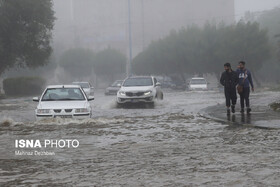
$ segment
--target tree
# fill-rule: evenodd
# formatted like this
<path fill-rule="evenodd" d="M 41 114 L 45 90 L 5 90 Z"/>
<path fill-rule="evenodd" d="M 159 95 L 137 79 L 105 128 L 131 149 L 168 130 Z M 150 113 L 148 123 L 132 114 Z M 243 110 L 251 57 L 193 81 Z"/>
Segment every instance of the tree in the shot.
<path fill-rule="evenodd" d="M 267 65 L 265 66 L 261 69 L 260 73 L 263 77 L 263 79 L 270 80 L 279 83 L 280 79 L 279 71 L 280 69 L 280 24 L 279 20 L 280 14 L 280 8 L 278 7 L 264 12 L 259 16 L 257 20 L 260 24 L 260 27 L 265 29 L 267 30 L 270 42 L 272 45 L 272 51 L 271 49 L 272 56 L 270 60 L 264 63 Z"/>
<path fill-rule="evenodd" d="M 36 67 L 44 65 L 48 63 L 48 59 L 52 51 L 50 44 L 51 36 L 51 31 L 53 28 L 55 18 L 54 17 L 54 13 L 52 9 L 52 0 L 0 0 L 0 75 L 7 69 L 15 66 L 26 67 Z"/>
<path fill-rule="evenodd" d="M 60 66 L 62 67 L 74 77 L 77 78 L 84 78 L 89 76 L 93 71 L 94 64 L 95 60 L 95 56 L 94 52 L 88 49 L 80 48 L 76 48 L 74 49 L 70 49 L 63 53 L 59 61 Z"/>
<path fill-rule="evenodd" d="M 266 11 L 262 14 L 259 17 L 257 21 L 259 22 L 261 28 L 267 29 L 268 33 L 268 35 L 271 41 L 276 43 L 275 40 L 275 36 L 279 34 L 280 32 L 280 24 L 279 20 L 280 14 L 280 9 L 279 7 L 271 10 Z"/>
<path fill-rule="evenodd" d="M 280 34 L 279 34 L 274 37 L 278 38 L 277 45 L 278 45 L 277 54 L 278 61 L 280 62 Z"/>
<path fill-rule="evenodd" d="M 120 52 L 116 50 L 111 48 L 107 48 L 97 53 L 96 56 L 94 66 L 94 70 L 97 76 L 103 76 L 110 77 L 111 82 L 112 81 L 114 80 L 114 76 L 120 74 L 125 73 L 126 69 L 126 56 Z"/>
<path fill-rule="evenodd" d="M 172 32 L 165 38 L 154 42 L 145 50 L 134 58 L 133 63 L 133 71 L 137 74 L 155 74 L 170 75 L 175 73 L 180 75 L 183 79 L 185 73 L 196 74 L 211 73 L 215 73 L 218 77 L 223 68 L 223 64 L 226 62 L 236 63 L 242 59 L 250 64 L 250 68 L 253 72 L 259 70 L 264 62 L 270 57 L 270 47 L 267 35 L 267 31 L 260 28 L 258 23 L 246 23 L 241 21 L 234 25 L 226 26 L 222 24 L 218 25 L 207 23 L 202 29 L 194 26 L 186 29 L 182 29 L 177 32 Z"/>

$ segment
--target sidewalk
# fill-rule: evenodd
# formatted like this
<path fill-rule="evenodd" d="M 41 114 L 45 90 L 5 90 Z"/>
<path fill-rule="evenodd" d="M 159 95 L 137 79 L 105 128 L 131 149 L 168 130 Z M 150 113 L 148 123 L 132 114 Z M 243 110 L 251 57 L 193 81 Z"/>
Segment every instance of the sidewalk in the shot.
<path fill-rule="evenodd" d="M 238 98 L 236 109 L 236 114 L 227 115 L 225 105 L 224 103 L 209 107 L 203 110 L 204 116 L 218 121 L 226 124 L 233 125 L 238 125 L 251 126 L 261 128 L 280 128 L 280 111 L 273 111 L 268 105 L 276 101 L 279 101 L 280 97 L 280 92 L 263 92 L 261 93 L 252 94 L 250 98 L 252 110 L 251 114 L 248 115 L 247 113 L 241 114 L 240 109 L 239 99 Z"/>

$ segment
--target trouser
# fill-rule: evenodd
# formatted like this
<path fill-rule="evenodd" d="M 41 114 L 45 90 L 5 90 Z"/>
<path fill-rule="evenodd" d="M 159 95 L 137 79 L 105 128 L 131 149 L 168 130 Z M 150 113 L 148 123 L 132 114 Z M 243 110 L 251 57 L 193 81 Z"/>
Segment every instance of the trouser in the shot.
<path fill-rule="evenodd" d="M 236 89 L 234 88 L 225 88 L 224 91 L 225 91 L 226 105 L 228 107 L 232 106 L 231 105 L 231 104 L 234 105 L 235 105 L 237 100 Z"/>
<path fill-rule="evenodd" d="M 250 87 L 243 87 L 243 91 L 240 95 L 240 102 L 241 108 L 244 108 L 244 100 L 246 104 L 246 107 L 250 107 L 249 97 L 250 93 Z"/>

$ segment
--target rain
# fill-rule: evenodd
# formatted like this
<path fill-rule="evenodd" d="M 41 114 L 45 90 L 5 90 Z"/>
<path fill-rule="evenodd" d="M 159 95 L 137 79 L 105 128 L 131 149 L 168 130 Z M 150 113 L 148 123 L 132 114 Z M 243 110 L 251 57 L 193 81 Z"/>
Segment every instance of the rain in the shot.
<path fill-rule="evenodd" d="M 279 0 L 103 0 L 0 0 L 0 186 L 182 186 L 280 186 L 280 155 L 279 146 L 280 124 L 280 75 L 280 4 Z"/>

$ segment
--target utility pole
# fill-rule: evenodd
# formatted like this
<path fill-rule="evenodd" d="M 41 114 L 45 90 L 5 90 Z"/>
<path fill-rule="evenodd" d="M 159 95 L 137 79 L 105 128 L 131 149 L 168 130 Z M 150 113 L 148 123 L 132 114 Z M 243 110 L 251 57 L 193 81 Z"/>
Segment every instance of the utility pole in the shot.
<path fill-rule="evenodd" d="M 132 75 L 131 69 L 132 69 L 132 44 L 131 29 L 131 11 L 130 0 L 128 0 L 128 22 L 129 38 L 129 59 L 128 70 L 127 75 L 130 76 Z"/>
<path fill-rule="evenodd" d="M 144 21 L 145 17 L 144 16 L 144 0 L 141 0 L 141 4 L 142 14 L 142 50 L 144 50 L 145 46 L 145 36 Z"/>
<path fill-rule="evenodd" d="M 73 0 L 70 0 L 70 16 L 72 23 L 74 19 L 74 15 L 73 4 Z"/>

